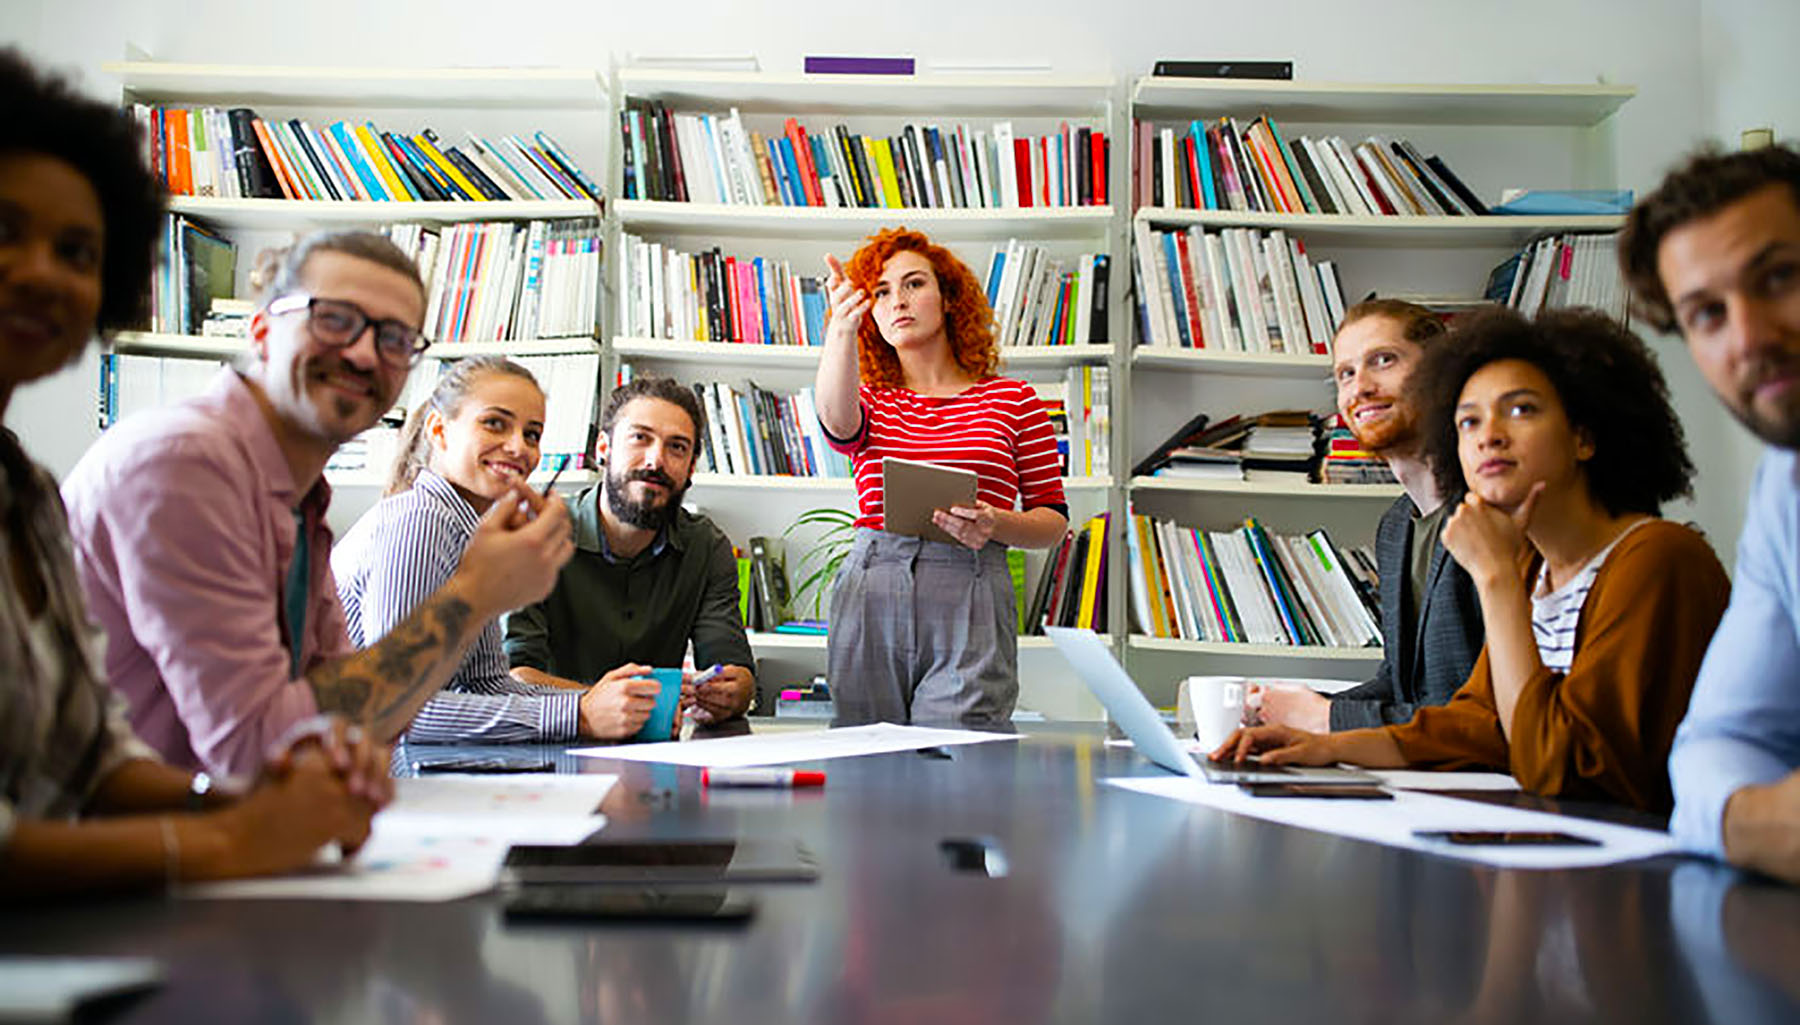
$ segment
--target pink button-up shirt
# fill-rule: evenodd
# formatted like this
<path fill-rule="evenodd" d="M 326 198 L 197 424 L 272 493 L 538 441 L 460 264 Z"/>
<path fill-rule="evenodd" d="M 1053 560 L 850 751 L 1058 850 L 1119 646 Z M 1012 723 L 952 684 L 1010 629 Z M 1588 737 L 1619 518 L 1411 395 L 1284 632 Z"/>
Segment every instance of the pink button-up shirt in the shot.
<path fill-rule="evenodd" d="M 172 764 L 231 776 L 256 772 L 270 745 L 295 723 L 318 712 L 310 685 L 292 676 L 282 591 L 296 544 L 295 507 L 301 508 L 309 535 L 311 575 L 300 663 L 302 673 L 352 651 L 329 563 L 332 536 L 323 519 L 331 490 L 322 479 L 303 496 L 296 493 L 292 474 L 249 387 L 234 371 L 224 370 L 198 399 L 134 416 L 111 429 L 87 452 L 62 486 L 89 612 L 107 633 L 106 677 L 126 699 L 137 734 Z"/>

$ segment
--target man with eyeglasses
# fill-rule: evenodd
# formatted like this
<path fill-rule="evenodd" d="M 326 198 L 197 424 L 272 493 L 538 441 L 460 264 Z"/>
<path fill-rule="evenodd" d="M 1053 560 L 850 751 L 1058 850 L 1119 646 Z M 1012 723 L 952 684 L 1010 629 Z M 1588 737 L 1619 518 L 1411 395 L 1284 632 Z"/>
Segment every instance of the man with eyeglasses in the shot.
<path fill-rule="evenodd" d="M 515 501 L 496 502 L 474 535 L 454 576 L 399 626 L 366 650 L 353 651 L 328 563 L 332 537 L 324 519 L 330 493 L 322 472 L 334 449 L 375 424 L 394 403 L 426 342 L 420 332 L 426 293 L 412 261 L 381 235 L 349 232 L 309 236 L 281 255 L 250 325 L 250 351 L 237 367 L 222 371 L 202 397 L 131 418 L 108 431 L 67 477 L 63 491 L 88 606 L 107 634 L 106 673 L 129 703 L 134 727 L 169 763 L 229 776 L 255 772 L 270 746 L 295 723 L 322 712 L 341 714 L 390 742 L 451 675 L 486 621 L 546 595 L 573 549 L 567 509 L 518 482 Z"/>

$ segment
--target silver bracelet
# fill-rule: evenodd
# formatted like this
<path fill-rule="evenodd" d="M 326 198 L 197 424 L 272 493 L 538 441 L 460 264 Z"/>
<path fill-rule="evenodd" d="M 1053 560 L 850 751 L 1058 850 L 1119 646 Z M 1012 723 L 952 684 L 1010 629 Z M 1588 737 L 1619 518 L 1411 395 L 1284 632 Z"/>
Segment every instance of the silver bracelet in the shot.
<path fill-rule="evenodd" d="M 179 880 L 180 870 L 180 847 L 178 833 L 171 817 L 166 815 L 158 818 L 160 828 L 165 866 L 165 883 L 172 888 Z"/>

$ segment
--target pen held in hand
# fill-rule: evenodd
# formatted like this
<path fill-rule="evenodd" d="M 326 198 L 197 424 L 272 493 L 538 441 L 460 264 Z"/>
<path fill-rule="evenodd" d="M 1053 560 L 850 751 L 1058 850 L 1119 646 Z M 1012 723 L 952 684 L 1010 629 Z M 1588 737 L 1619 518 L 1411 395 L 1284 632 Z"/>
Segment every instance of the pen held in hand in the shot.
<path fill-rule="evenodd" d="M 549 480 L 542 489 L 540 496 L 547 498 L 551 493 L 558 480 L 571 461 L 571 456 L 566 453 L 560 456 L 558 463 Z"/>

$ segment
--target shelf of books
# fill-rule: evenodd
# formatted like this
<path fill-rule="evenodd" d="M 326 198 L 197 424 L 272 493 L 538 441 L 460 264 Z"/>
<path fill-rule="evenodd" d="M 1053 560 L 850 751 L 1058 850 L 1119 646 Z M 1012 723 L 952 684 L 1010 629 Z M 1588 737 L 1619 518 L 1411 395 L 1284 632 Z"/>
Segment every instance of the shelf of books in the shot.
<path fill-rule="evenodd" d="M 331 512 L 340 530 L 376 500 L 404 412 L 423 398 L 443 360 L 500 353 L 525 363 L 549 392 L 545 453 L 574 460 L 558 485 L 567 490 L 595 479 L 582 458 L 601 377 L 603 174 L 612 136 L 605 78 L 593 68 L 403 68 L 200 65 L 139 61 L 108 66 L 121 85 L 122 107 L 144 132 L 144 159 L 171 194 L 147 332 L 121 334 L 103 357 L 102 421 L 192 394 L 212 372 L 212 363 L 241 352 L 253 308 L 249 270 L 261 253 L 312 229 L 358 228 L 382 233 L 416 260 L 428 293 L 423 333 L 435 343 L 411 377 L 393 415 L 338 450 L 326 476 L 345 493 Z"/>
<path fill-rule="evenodd" d="M 1307 481 L 1285 481 L 1214 479 L 1192 479 L 1175 476 L 1139 476 L 1131 479 L 1130 488 L 1135 492 L 1169 492 L 1202 495 L 1244 495 L 1289 498 L 1353 499 L 1371 499 L 1391 502 L 1402 494 L 1399 484 L 1326 484 Z"/>
<path fill-rule="evenodd" d="M 1340 647 L 1316 645 L 1261 644 L 1245 642 L 1221 642 L 1152 637 L 1133 633 L 1126 641 L 1131 651 L 1203 656 L 1224 656 L 1256 658 L 1312 659 L 1360 663 L 1381 661 L 1384 655 L 1382 647 Z"/>
<path fill-rule="evenodd" d="M 1129 269 L 1137 286 L 1124 396 L 1134 468 L 1124 490 L 1135 511 L 1130 564 L 1132 634 L 1125 648 L 1150 679 L 1189 656 L 1352 666 L 1380 659 L 1374 562 L 1367 548 L 1382 506 L 1404 494 L 1389 472 L 1331 416 L 1330 343 L 1349 306 L 1366 295 L 1454 296 L 1448 314 L 1493 301 L 1526 311 L 1579 303 L 1624 312 L 1615 273 L 1601 255 L 1622 222 L 1607 123 L 1635 90 L 1613 85 L 1405 85 L 1143 78 L 1131 86 Z"/>
<path fill-rule="evenodd" d="M 824 255 L 846 258 L 865 236 L 886 227 L 916 228 L 955 251 L 981 278 L 994 309 L 1003 371 L 1033 384 L 1058 430 L 1073 521 L 1081 525 L 1118 502 L 1110 421 L 1121 324 L 1115 299 L 1127 292 L 1113 262 L 1121 211 L 1110 199 L 1117 189 L 1117 87 L 1111 79 L 1026 75 L 798 75 L 622 69 L 613 89 L 620 98 L 607 210 L 619 233 L 608 255 L 613 317 L 610 349 L 620 379 L 654 370 L 693 384 L 707 406 L 710 421 L 692 488 L 698 503 L 736 536 L 777 535 L 808 505 L 853 509 L 855 496 L 847 461 L 816 436 L 811 390 L 826 322 Z M 1109 566 L 1087 593 L 1091 625 L 1111 629 L 1098 592 L 1115 571 Z M 822 637 L 763 641 L 772 652 L 824 650 Z M 790 553 L 806 553 L 819 539 L 804 526 L 786 540 Z M 1044 553 L 1032 552 L 1024 569 L 1034 585 L 1046 578 Z M 1068 616 L 1081 612 L 1079 587 L 1068 590 Z"/>
<path fill-rule="evenodd" d="M 1633 86 L 1599 84 L 1397 84 L 1146 77 L 1135 82 L 1131 100 L 1134 110 L 1154 116 L 1200 109 L 1265 111 L 1271 116 L 1290 121 L 1511 126 L 1552 126 L 1589 127 L 1604 121 L 1636 94 Z"/>

